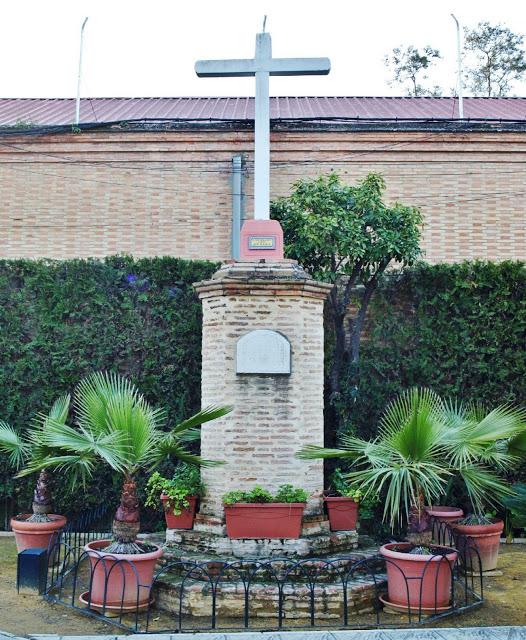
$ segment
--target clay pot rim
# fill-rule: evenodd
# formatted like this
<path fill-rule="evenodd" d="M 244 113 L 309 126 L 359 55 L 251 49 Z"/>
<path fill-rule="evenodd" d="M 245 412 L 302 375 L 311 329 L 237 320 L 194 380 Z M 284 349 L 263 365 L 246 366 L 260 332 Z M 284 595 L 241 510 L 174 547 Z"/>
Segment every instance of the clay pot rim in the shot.
<path fill-rule="evenodd" d="M 450 547 L 439 545 L 431 545 L 432 547 L 449 550 L 449 552 L 444 555 L 421 555 L 394 551 L 389 547 L 398 546 L 396 547 L 405 546 L 409 547 L 414 545 L 408 542 L 404 542 L 398 543 L 394 542 L 383 545 L 380 548 L 380 554 L 387 558 L 395 560 L 407 560 L 415 562 L 443 562 L 443 558 L 445 558 L 450 562 L 455 562 L 458 555 L 458 551 Z"/>
<path fill-rule="evenodd" d="M 457 522 L 451 522 L 449 526 L 459 533 L 464 533 L 468 535 L 484 534 L 499 533 L 503 531 L 504 527 L 504 521 L 497 518 L 492 518 L 492 524 L 464 524 Z"/>
<path fill-rule="evenodd" d="M 90 557 L 95 559 L 102 558 L 113 559 L 117 561 L 122 560 L 132 562 L 140 562 L 160 558 L 164 553 L 163 549 L 158 545 L 151 545 L 156 547 L 156 550 L 151 552 L 140 554 L 126 554 L 106 552 L 92 547 L 95 545 L 103 547 L 108 545 L 113 541 L 109 539 L 102 540 L 95 540 L 88 543 L 84 546 L 84 550 Z M 137 543 L 141 544 L 142 540 L 136 540 Z"/>
<path fill-rule="evenodd" d="M 358 504 L 359 504 L 359 500 L 357 500 L 351 497 L 347 496 L 324 496 L 324 500 L 327 502 L 341 502 L 345 501 L 352 502 Z"/>
<path fill-rule="evenodd" d="M 48 516 L 51 520 L 51 522 L 26 522 L 33 514 L 21 514 L 10 519 L 10 524 L 12 531 L 22 531 L 26 532 L 37 531 L 42 532 L 48 530 L 54 531 L 65 526 L 67 522 L 67 518 L 65 516 L 58 514 L 48 514 Z M 21 517 L 24 519 L 19 519 Z"/>
<path fill-rule="evenodd" d="M 425 510 L 428 515 L 445 516 L 445 515 L 462 517 L 464 514 L 463 509 L 456 507 L 434 505 L 432 506 L 426 506 Z"/>
<path fill-rule="evenodd" d="M 249 508 L 267 508 L 305 508 L 306 502 L 296 503 L 282 503 L 278 502 L 272 503 L 252 503 L 238 502 L 240 503 L 228 504 L 223 504 L 224 509 L 237 508 Z"/>

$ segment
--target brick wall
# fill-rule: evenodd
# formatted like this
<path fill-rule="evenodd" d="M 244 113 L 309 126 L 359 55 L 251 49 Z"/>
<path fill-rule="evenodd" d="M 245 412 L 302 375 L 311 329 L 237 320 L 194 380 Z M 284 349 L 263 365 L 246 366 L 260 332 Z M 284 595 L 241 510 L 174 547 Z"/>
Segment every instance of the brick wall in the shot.
<path fill-rule="evenodd" d="M 202 393 L 202 406 L 230 404 L 234 407 L 233 411 L 219 420 L 202 426 L 201 453 L 204 458 L 228 461 L 222 466 L 202 469 L 202 476 L 208 491 L 201 505 L 201 514 L 222 518 L 222 494 L 233 489 L 249 490 L 258 484 L 274 492 L 282 484 L 293 484 L 319 496 L 311 499 L 307 511 L 313 512 L 320 509 L 319 495 L 323 488 L 323 462 L 318 460 L 300 461 L 293 456 L 304 444 L 323 444 L 323 302 L 331 286 L 313 282 L 288 262 L 278 266 L 270 264 L 238 263 L 223 268 L 219 279 L 196 287 L 203 302 Z M 237 339 L 255 329 L 272 329 L 284 335 L 291 344 L 291 375 L 236 375 L 235 356 Z"/>
<path fill-rule="evenodd" d="M 32 137 L 11 135 L 0 138 L 0 257 L 80 257 L 127 253 L 142 256 L 169 254 L 189 258 L 224 259 L 230 257 L 231 209 L 231 157 L 239 152 L 246 155 L 247 216 L 251 217 L 252 171 L 252 131 L 185 131 L 165 132 L 100 131 Z M 524 259 L 526 255 L 526 162 L 526 133 L 349 132 L 349 131 L 272 132 L 271 196 L 287 195 L 294 180 L 336 169 L 351 183 L 371 171 L 383 172 L 388 184 L 388 199 L 421 206 L 425 215 L 423 246 L 428 260 L 434 262 L 476 258 L 497 259 Z"/>

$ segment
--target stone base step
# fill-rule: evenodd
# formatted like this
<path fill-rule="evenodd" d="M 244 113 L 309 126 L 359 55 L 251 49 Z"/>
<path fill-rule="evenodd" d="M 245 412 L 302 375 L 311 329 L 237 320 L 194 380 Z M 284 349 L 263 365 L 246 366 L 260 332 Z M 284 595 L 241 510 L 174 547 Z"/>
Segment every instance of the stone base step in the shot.
<path fill-rule="evenodd" d="M 209 581 L 219 578 L 223 580 L 229 579 L 240 580 L 242 576 L 252 575 L 255 582 L 270 581 L 286 573 L 289 581 L 303 583 L 314 580 L 318 582 L 331 582 L 350 571 L 353 565 L 364 561 L 364 566 L 355 568 L 358 575 L 373 571 L 383 571 L 383 562 L 378 556 L 378 548 L 372 548 L 313 558 L 288 558 L 284 557 L 254 558 L 221 558 L 208 554 L 186 552 L 173 545 L 165 546 L 165 553 L 159 564 L 159 568 L 166 567 L 171 577 L 188 575 L 193 580 Z"/>
<path fill-rule="evenodd" d="M 384 574 L 376 574 L 376 582 L 371 576 L 359 575 L 348 580 L 345 589 L 341 580 L 336 580 L 332 583 L 303 584 L 287 583 L 278 586 L 277 582 L 254 582 L 249 585 L 241 580 L 237 581 L 222 581 L 212 588 L 211 582 L 193 581 L 187 578 L 183 581 L 178 577 L 168 575 L 158 579 L 155 588 L 156 608 L 175 615 L 202 617 L 212 617 L 214 593 L 215 589 L 215 616 L 220 619 L 238 619 L 243 617 L 247 606 L 250 619 L 277 619 L 281 592 L 282 612 L 285 619 L 308 619 L 311 614 L 311 598 L 314 598 L 314 613 L 317 620 L 336 620 L 344 618 L 344 592 L 346 592 L 348 616 L 360 615 L 373 612 L 378 605 L 378 596 L 386 590 L 386 579 Z"/>
<path fill-rule="evenodd" d="M 350 552 L 358 547 L 358 531 L 325 532 L 296 539 L 230 539 L 226 536 L 213 533 L 193 530 L 167 529 L 165 551 L 167 555 L 174 554 L 185 554 L 194 553 L 211 555 L 224 558 L 249 558 L 294 557 L 301 558 L 323 556 L 329 554 Z"/>

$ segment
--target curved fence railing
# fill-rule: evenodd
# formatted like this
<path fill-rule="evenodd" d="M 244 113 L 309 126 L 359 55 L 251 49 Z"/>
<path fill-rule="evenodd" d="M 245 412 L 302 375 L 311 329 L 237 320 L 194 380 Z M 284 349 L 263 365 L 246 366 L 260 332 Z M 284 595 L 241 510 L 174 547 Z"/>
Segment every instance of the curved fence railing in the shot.
<path fill-rule="evenodd" d="M 357 553 L 329 558 L 312 558 L 302 559 L 278 558 L 247 560 L 217 559 L 202 562 L 185 559 L 175 560 L 146 573 L 129 559 L 100 553 L 75 544 L 75 532 L 69 531 L 50 551 L 46 598 L 135 633 L 176 633 L 184 631 L 260 630 L 401 627 L 426 623 L 479 606 L 483 600 L 483 584 L 480 557 L 473 541 L 455 536 L 448 524 L 433 522 L 435 543 L 443 548 L 425 562 L 422 575 L 416 577 L 393 560 L 377 554 L 357 559 Z M 394 601 L 387 589 L 387 573 L 392 580 L 393 571 L 399 586 Z"/>

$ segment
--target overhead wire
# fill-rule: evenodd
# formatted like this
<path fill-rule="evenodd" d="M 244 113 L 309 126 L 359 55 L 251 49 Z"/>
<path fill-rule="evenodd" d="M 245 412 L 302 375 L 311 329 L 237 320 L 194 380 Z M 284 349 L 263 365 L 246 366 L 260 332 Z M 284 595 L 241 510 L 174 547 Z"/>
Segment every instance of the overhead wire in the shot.
<path fill-rule="evenodd" d="M 18 151 L 59 160 L 64 163 L 98 167 L 105 166 L 115 169 L 146 171 L 158 171 L 163 173 L 180 171 L 182 173 L 209 173 L 230 174 L 230 159 L 225 161 L 213 160 L 214 165 L 222 162 L 226 164 L 225 168 L 217 169 L 201 167 L 186 167 L 182 169 L 171 167 L 151 167 L 142 162 L 138 167 L 128 162 L 122 165 L 122 161 L 102 160 L 93 161 L 73 158 L 66 156 L 32 149 L 28 149 L 18 145 L 0 142 L 0 146 L 13 149 Z M 416 141 L 406 141 L 391 143 L 363 151 L 348 151 L 345 158 L 326 160 L 320 158 L 305 160 L 297 160 L 286 162 L 277 160 L 272 162 L 272 166 L 281 168 L 288 167 L 295 168 L 299 165 L 311 165 L 330 164 L 335 165 L 344 163 L 355 158 L 373 154 L 418 142 L 425 142 L 433 140 L 434 136 L 429 136 Z M 410 164 L 422 165 L 422 161 L 403 161 L 398 160 L 395 165 Z M 485 171 L 477 172 L 462 172 L 462 175 L 484 175 Z M 253 167 L 253 160 L 248 160 L 243 164 L 246 169 Z M 287 172 L 291 175 L 303 176 L 304 173 Z M 510 174 L 516 171 L 503 171 L 495 173 Z M 457 173 L 446 174 L 442 171 L 440 175 L 457 175 Z M 193 160 L 191 162 L 211 162 L 206 160 L 201 161 Z M 522 173 L 525 171 L 520 169 L 515 173 Z M 147 161 L 153 164 L 160 161 Z M 433 172 L 426 175 L 435 175 Z"/>
<path fill-rule="evenodd" d="M 443 198 L 447 198 L 447 201 L 437 203 L 442 206 L 450 204 L 456 205 L 486 200 L 496 196 L 510 198 L 523 195 L 526 195 L 526 191 L 498 191 L 494 192 L 487 192 L 481 193 L 475 196 L 465 197 L 461 194 L 435 194 L 431 193 L 410 195 L 404 196 L 413 201 L 414 206 L 425 207 L 429 201 Z M 227 192 L 216 192 L 208 190 L 193 190 L 187 189 L 181 190 L 143 185 L 138 185 L 131 183 L 121 183 L 102 181 L 89 178 L 74 178 L 82 181 L 98 183 L 113 186 L 122 186 L 148 190 L 156 192 L 163 191 L 168 191 L 174 193 L 208 195 L 215 195 L 226 198 L 230 198 L 231 194 Z M 62 174 L 57 174 L 34 171 L 23 168 L 16 168 L 8 167 L 14 170 L 51 176 L 69 178 L 69 177 Z M 254 193 L 247 193 L 246 191 L 242 194 L 246 197 L 251 197 Z M 417 201 L 422 198 L 422 202 Z"/>
<path fill-rule="evenodd" d="M 149 162 L 153 164 L 161 161 L 148 161 L 147 165 L 143 162 L 138 166 L 134 166 L 127 162 L 106 160 L 90 161 L 32 149 L 28 149 L 18 144 L 10 144 L 6 142 L 0 142 L 0 146 L 21 152 L 59 160 L 57 164 L 99 167 L 106 167 L 127 172 L 132 171 L 157 171 L 161 173 L 201 174 L 212 173 L 231 175 L 230 159 L 225 161 L 213 160 L 214 164 L 225 163 L 225 168 L 216 169 L 208 167 L 149 167 Z M 436 132 L 415 140 L 408 140 L 386 144 L 375 148 L 362 151 L 352 151 L 346 152 L 346 157 L 335 160 L 310 159 L 286 162 L 274 161 L 271 165 L 283 169 L 307 165 L 318 166 L 322 164 L 340 165 L 364 156 L 374 154 L 404 146 L 433 140 L 436 136 Z M 75 180 L 98 183 L 113 186 L 122 186 L 155 191 L 166 191 L 174 193 L 188 193 L 216 195 L 229 197 L 230 193 L 220 192 L 214 192 L 207 189 L 200 190 L 190 189 L 174 189 L 164 186 L 152 186 L 131 183 L 108 182 L 94 178 L 75 177 Z M 71 176 L 45 171 L 35 171 L 24 166 L 14 167 L 19 162 L 2 162 L 0 166 L 11 170 L 71 179 Z M 495 195 L 522 195 L 522 192 L 493 192 L 469 199 L 463 198 L 462 202 L 474 201 Z M 469 175 L 490 175 L 485 171 L 467 171 L 448 173 L 441 171 L 440 176 L 444 175 L 463 177 Z M 490 176 L 500 175 L 521 174 L 525 173 L 526 168 L 515 170 L 496 171 L 492 170 Z M 410 197 L 435 198 L 446 197 L 451 198 L 453 194 L 419 194 L 414 197 L 412 193 Z M 396 167 L 415 164 L 421 166 L 423 161 L 396 161 Z M 305 172 L 297 173 L 286 171 L 287 175 L 295 175 L 305 178 Z M 253 161 L 246 161 L 244 170 L 249 170 L 253 165 Z M 436 175 L 436 172 L 425 173 L 419 172 L 419 177 Z M 462 194 L 454 201 L 458 202 Z M 253 195 L 245 192 L 245 196 Z M 194 163 L 202 161 L 192 160 Z M 202 162 L 211 162 L 204 159 Z"/>

